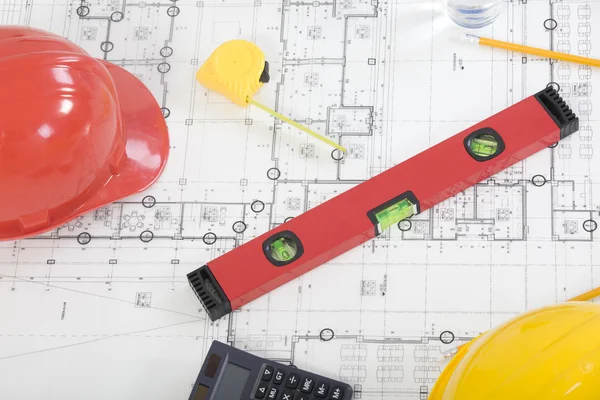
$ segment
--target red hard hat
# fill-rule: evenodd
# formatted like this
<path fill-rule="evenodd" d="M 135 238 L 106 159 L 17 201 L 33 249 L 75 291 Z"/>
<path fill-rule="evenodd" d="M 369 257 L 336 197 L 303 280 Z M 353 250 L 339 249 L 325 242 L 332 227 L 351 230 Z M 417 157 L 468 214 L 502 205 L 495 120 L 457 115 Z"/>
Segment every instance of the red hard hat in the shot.
<path fill-rule="evenodd" d="M 167 159 L 169 148 L 168 130 L 161 110 L 153 96 L 139 79 L 120 67 L 92 57 L 77 45 L 59 36 L 43 31 L 26 27 L 0 26 L 0 73 L 3 78 L 0 93 L 0 240 L 11 240 L 35 235 L 57 228 L 77 216 L 143 190 L 152 184 L 162 172 Z"/>

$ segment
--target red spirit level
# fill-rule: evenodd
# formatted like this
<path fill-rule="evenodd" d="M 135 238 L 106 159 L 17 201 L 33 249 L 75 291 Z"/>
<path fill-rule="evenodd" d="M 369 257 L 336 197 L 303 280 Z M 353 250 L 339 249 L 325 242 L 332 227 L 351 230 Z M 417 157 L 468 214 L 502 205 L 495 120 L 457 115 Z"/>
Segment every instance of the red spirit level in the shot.
<path fill-rule="evenodd" d="M 579 120 L 553 88 L 549 87 L 539 92 L 362 183 L 217 258 L 187 275 L 190 285 L 213 321 L 361 244 L 377 236 L 388 227 L 432 207 L 464 190 L 570 135 L 579 129 Z"/>

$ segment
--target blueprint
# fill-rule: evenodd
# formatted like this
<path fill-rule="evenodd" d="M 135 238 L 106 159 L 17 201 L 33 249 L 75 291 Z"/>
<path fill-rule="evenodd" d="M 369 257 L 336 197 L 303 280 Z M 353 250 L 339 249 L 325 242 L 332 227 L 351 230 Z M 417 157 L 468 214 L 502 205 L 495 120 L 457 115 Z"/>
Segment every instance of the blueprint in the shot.
<path fill-rule="evenodd" d="M 350 383 L 358 400 L 425 400 L 444 366 L 444 353 L 523 311 L 566 300 L 600 284 L 600 249 L 596 225 L 600 219 L 600 74 L 595 68 L 462 43 L 463 30 L 446 18 L 443 1 L 375 0 L 170 0 L 148 1 L 102 0 L 0 0 L 0 23 L 27 25 L 55 32 L 75 42 L 91 54 L 126 68 L 152 90 L 170 129 L 171 151 L 166 169 L 158 181 L 146 191 L 91 212 L 39 237 L 0 243 L 0 400 L 43 399 L 187 399 L 212 340 L 219 340 L 261 356 Z M 219 321 L 211 322 L 187 283 L 186 274 L 220 255 L 548 86 L 554 85 L 580 118 L 580 130 L 574 135 L 437 206 L 389 229 L 382 235 L 258 299 Z M 471 33 L 600 59 L 600 1 L 513 0 L 506 2 L 496 23 Z M 348 147 L 344 159 L 330 147 L 255 107 L 241 108 L 196 83 L 195 72 L 218 45 L 232 39 L 249 39 L 262 49 L 270 66 L 271 81 L 263 86 L 254 99 Z M 451 165 L 437 165 L 441 175 Z"/>

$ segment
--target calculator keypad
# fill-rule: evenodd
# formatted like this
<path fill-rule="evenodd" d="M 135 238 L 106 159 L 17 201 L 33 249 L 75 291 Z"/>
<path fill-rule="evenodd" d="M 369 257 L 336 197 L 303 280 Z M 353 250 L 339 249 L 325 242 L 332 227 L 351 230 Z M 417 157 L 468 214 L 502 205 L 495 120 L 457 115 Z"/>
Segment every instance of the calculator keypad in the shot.
<path fill-rule="evenodd" d="M 277 395 L 279 391 L 279 389 L 275 387 L 270 387 L 268 391 L 267 399 L 270 400 L 278 400 Z"/>
<path fill-rule="evenodd" d="M 269 387 L 268 384 L 264 383 L 265 382 L 260 382 L 257 388 L 255 393 L 255 397 L 258 399 L 263 399 L 267 393 Z"/>
<path fill-rule="evenodd" d="M 292 390 L 287 389 L 282 392 L 279 398 L 279 400 L 295 400 L 295 396 L 296 392 Z"/>
<path fill-rule="evenodd" d="M 284 371 L 280 370 L 277 370 L 274 376 L 273 384 L 280 385 L 283 381 L 285 375 Z"/>
<path fill-rule="evenodd" d="M 328 394 L 329 386 L 328 384 L 323 382 L 319 382 L 316 387 L 315 396 L 315 397 L 320 398 L 326 398 L 327 394 Z"/>
<path fill-rule="evenodd" d="M 273 375 L 274 370 L 275 369 L 271 366 L 266 365 L 264 369 L 262 374 L 262 378 L 260 378 L 264 381 L 270 381 Z"/>
<path fill-rule="evenodd" d="M 310 377 L 304 377 L 301 382 L 300 387 L 300 391 L 303 393 L 307 393 L 307 394 L 311 393 L 314 387 L 314 379 Z"/>
<path fill-rule="evenodd" d="M 292 373 L 288 375 L 285 382 L 285 387 L 288 388 L 292 389 L 296 389 L 299 383 L 299 375 L 295 373 Z"/>
<path fill-rule="evenodd" d="M 330 399 L 333 400 L 340 400 L 343 398 L 344 394 L 343 389 L 339 387 L 333 387 L 330 395 Z"/>
<path fill-rule="evenodd" d="M 296 369 L 287 370 L 283 368 L 275 368 L 271 365 L 265 364 L 259 376 L 257 386 L 253 398 L 265 400 L 344 400 L 344 389 L 333 380 L 322 379 L 304 371 Z"/>

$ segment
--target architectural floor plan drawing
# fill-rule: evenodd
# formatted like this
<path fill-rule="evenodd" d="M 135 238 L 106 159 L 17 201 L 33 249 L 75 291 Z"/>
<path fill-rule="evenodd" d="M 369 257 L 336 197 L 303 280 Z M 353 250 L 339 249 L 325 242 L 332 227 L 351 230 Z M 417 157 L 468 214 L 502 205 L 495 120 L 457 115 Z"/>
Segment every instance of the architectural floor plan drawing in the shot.
<path fill-rule="evenodd" d="M 90 0 L 1 0 L 0 23 L 38 27 L 65 36 L 96 56 L 125 67 L 150 88 L 162 109 L 170 130 L 171 152 L 165 172 L 149 190 L 89 213 L 37 238 L 0 243 L 0 400 L 50 399 L 187 399 L 212 340 L 220 340 L 259 355 L 352 384 L 357 400 L 425 400 L 444 366 L 443 353 L 524 311 L 566 300 L 600 284 L 600 249 L 597 232 L 600 215 L 600 73 L 594 68 L 476 46 L 460 41 L 464 30 L 446 18 L 443 1 L 367 0 L 164 0 L 160 1 Z M 257 300 L 213 324 L 188 286 L 186 274 L 204 263 L 534 93 L 553 84 L 581 119 L 578 133 L 424 213 L 387 230 L 385 234 Z M 497 22 L 477 32 L 481 35 L 600 59 L 600 0 L 529 1 L 507 1 Z M 218 45 L 233 38 L 253 41 L 264 51 L 272 77 L 255 99 L 349 148 L 346 157 L 257 108 L 241 108 L 197 84 L 194 73 Z M 452 165 L 438 165 L 441 174 Z"/>

